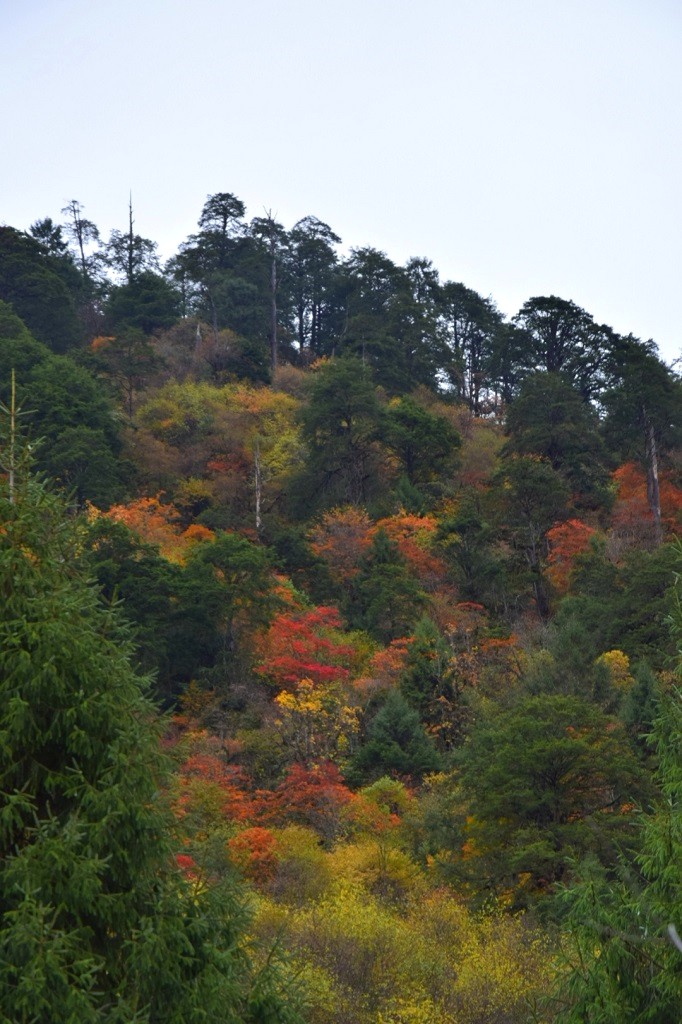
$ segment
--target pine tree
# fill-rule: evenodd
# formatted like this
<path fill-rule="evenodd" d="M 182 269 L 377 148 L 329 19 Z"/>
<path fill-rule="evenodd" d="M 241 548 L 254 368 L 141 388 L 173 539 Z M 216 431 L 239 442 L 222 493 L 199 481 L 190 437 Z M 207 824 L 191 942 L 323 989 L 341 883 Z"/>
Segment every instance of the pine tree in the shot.
<path fill-rule="evenodd" d="M 299 1018 L 281 1002 L 272 970 L 254 971 L 244 933 L 246 908 L 237 890 L 190 890 L 173 863 L 173 832 L 162 796 L 166 768 L 158 744 L 159 720 L 145 693 L 146 684 L 131 666 L 132 648 L 116 613 L 101 604 L 96 590 L 76 569 L 78 532 L 59 500 L 26 471 L 26 452 L 20 447 L 3 459 L 7 478 L 0 485 L 0 1019 L 13 1024 L 192 1024 L 199 1022 L 291 1021 Z"/>

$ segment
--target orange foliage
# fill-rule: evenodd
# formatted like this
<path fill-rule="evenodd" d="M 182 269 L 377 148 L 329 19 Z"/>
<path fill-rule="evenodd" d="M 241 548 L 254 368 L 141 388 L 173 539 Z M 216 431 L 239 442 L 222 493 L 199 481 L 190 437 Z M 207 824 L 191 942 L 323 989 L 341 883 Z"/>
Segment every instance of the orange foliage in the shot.
<path fill-rule="evenodd" d="M 619 467 L 613 474 L 613 478 L 618 488 L 618 496 L 613 509 L 611 524 L 613 537 L 622 544 L 628 545 L 647 544 L 654 540 L 654 528 L 653 515 L 648 503 L 646 473 L 640 466 L 632 462 L 628 462 Z M 659 473 L 659 489 L 663 530 L 676 535 L 682 534 L 682 489 L 676 486 L 669 471 L 664 470 Z"/>
<path fill-rule="evenodd" d="M 108 347 L 111 343 L 115 341 L 115 336 L 98 336 L 94 338 L 90 344 L 91 351 L 97 352 Z"/>
<path fill-rule="evenodd" d="M 315 554 L 324 560 L 341 583 L 346 583 L 357 574 L 361 560 L 371 546 L 372 538 L 376 531 L 365 511 L 354 507 L 344 507 L 327 512 L 310 533 L 311 547 Z"/>
<path fill-rule="evenodd" d="M 240 869 L 244 875 L 258 885 L 265 885 L 273 876 L 278 865 L 277 846 L 277 840 L 271 831 L 261 826 L 255 826 L 246 829 L 228 841 L 228 847 L 231 859 Z"/>
<path fill-rule="evenodd" d="M 376 530 L 383 529 L 389 537 L 397 546 L 421 584 L 427 590 L 433 590 L 444 582 L 447 572 L 445 563 L 431 552 L 430 547 L 438 527 L 436 519 L 432 517 L 411 515 L 404 512 L 381 520 L 376 525 Z"/>
<path fill-rule="evenodd" d="M 214 538 L 213 532 L 207 528 L 193 523 L 184 533 L 179 526 L 180 515 L 172 503 L 162 504 L 160 494 L 154 497 L 143 497 L 124 505 L 113 505 L 105 514 L 92 509 L 93 515 L 102 515 L 116 522 L 121 522 L 136 534 L 143 541 L 159 548 L 161 554 L 170 561 L 182 562 L 192 544 Z"/>
<path fill-rule="evenodd" d="M 365 673 L 354 682 L 356 689 L 369 695 L 379 690 L 388 689 L 397 685 L 400 677 L 404 670 L 412 638 L 398 638 L 390 643 L 387 647 L 380 650 L 373 655 Z"/>
<path fill-rule="evenodd" d="M 577 519 L 571 519 L 556 524 L 546 533 L 549 546 L 549 555 L 547 561 L 547 575 L 555 589 L 561 594 L 565 593 L 568 589 L 570 575 L 576 556 L 586 551 L 589 547 L 591 539 L 596 533 L 595 529 L 582 521 Z"/>

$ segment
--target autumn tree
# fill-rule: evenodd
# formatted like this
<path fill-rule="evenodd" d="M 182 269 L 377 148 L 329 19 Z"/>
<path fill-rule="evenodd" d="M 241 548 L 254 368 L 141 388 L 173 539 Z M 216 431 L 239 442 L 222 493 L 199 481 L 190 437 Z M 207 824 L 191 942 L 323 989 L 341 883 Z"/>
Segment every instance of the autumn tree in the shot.
<path fill-rule="evenodd" d="M 680 416 L 682 405 L 682 384 L 678 376 L 659 359 L 653 341 L 644 343 L 632 336 L 618 339 L 608 365 L 607 389 L 601 399 L 607 413 L 604 430 L 607 441 L 622 458 L 635 457 L 645 467 L 647 478 L 647 496 L 654 527 L 656 543 L 662 542 L 661 504 L 659 475 L 661 458 L 680 443 L 682 427 Z"/>
<path fill-rule="evenodd" d="M 279 613 L 273 619 L 259 646 L 260 663 L 259 672 L 283 690 L 305 678 L 317 683 L 345 680 L 349 677 L 349 666 L 355 650 L 344 638 L 341 632 L 342 622 L 337 609 L 330 606 L 318 606 L 313 608 L 294 609 Z"/>

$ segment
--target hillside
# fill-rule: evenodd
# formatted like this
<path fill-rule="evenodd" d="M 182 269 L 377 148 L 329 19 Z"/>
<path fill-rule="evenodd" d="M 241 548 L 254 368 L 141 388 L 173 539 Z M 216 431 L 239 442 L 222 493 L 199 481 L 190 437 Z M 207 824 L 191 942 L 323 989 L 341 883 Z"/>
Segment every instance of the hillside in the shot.
<path fill-rule="evenodd" d="M 247 222 L 241 200 L 223 192 L 206 198 L 195 233 L 161 269 L 154 242 L 135 234 L 132 207 L 128 227 L 103 242 L 76 200 L 65 209 L 66 223 L 38 220 L 28 233 L 0 227 L 0 397 L 8 410 L 14 369 L 23 434 L 31 438 L 36 469 L 69 497 L 73 571 L 89 579 L 133 628 L 135 671 L 151 675 L 154 697 L 167 714 L 161 743 L 174 768 L 164 786 L 175 824 L 167 835 L 182 883 L 197 896 L 235 886 L 251 906 L 250 931 L 260 950 L 282 947 L 289 990 L 310 1023 L 402 1024 L 615 1020 L 673 1022 L 682 1000 L 676 951 L 665 931 L 679 913 L 680 817 L 679 696 L 675 681 L 681 620 L 674 575 L 682 570 L 681 381 L 649 341 L 619 335 L 568 299 L 531 297 L 511 320 L 464 284 L 444 281 L 426 258 L 397 267 L 378 249 L 339 254 L 340 238 L 315 216 L 287 230 L 268 216 Z"/>

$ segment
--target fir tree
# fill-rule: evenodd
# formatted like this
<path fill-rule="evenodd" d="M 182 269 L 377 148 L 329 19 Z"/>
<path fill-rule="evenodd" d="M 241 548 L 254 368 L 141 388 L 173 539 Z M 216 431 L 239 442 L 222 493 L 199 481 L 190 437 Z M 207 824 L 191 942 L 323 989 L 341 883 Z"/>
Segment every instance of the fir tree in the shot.
<path fill-rule="evenodd" d="M 166 769 L 158 744 L 159 720 L 145 694 L 146 684 L 131 666 L 131 645 L 115 613 L 101 605 L 96 589 L 77 571 L 77 532 L 59 500 L 25 470 L 26 452 L 9 444 L 3 467 L 7 474 L 0 496 L 0 989 L 0 1021 L 15 1024 L 192 1024 L 199 1021 L 229 1022 L 298 1020 L 282 1002 L 271 970 L 253 970 L 244 932 L 246 908 L 237 890 L 189 889 L 173 862 L 173 830 L 162 797 Z"/>

